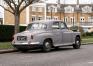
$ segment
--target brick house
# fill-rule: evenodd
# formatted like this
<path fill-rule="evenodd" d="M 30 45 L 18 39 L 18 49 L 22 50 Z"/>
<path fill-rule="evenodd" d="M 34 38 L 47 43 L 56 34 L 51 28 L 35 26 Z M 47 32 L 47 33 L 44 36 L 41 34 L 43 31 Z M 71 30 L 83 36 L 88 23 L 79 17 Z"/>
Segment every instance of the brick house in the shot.
<path fill-rule="evenodd" d="M 76 4 L 60 4 L 61 11 L 58 7 L 58 4 L 57 3 L 53 4 L 55 3 L 50 3 L 38 2 L 40 3 L 35 3 L 26 8 L 21 14 L 20 19 L 20 25 L 26 25 L 33 21 L 38 20 L 49 20 L 53 19 L 55 20 L 59 20 L 59 19 L 67 23 L 68 26 L 70 27 L 74 25 L 75 26 L 80 26 L 84 28 L 84 29 L 93 28 L 93 11 L 92 13 L 93 8 L 91 4 L 80 4 L 76 6 Z M 6 11 L 4 11 L 4 20 L 3 24 L 12 25 L 14 24 L 14 16 L 8 12 Z M 78 7 L 81 9 L 78 11 L 76 11 L 76 7 Z"/>

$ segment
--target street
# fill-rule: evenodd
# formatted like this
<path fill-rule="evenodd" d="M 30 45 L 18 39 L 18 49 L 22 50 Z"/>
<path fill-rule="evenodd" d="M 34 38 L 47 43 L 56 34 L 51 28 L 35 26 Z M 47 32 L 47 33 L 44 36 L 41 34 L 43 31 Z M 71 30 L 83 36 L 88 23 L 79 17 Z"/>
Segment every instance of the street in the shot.
<path fill-rule="evenodd" d="M 54 50 L 54 49 L 50 52 L 46 53 L 39 51 L 29 51 L 25 53 L 17 52 L 10 53 L 0 54 L 0 66 L 93 66 L 93 45 L 83 45 L 82 44 L 81 49 L 74 49 L 71 47 L 63 47 L 57 50 Z"/>

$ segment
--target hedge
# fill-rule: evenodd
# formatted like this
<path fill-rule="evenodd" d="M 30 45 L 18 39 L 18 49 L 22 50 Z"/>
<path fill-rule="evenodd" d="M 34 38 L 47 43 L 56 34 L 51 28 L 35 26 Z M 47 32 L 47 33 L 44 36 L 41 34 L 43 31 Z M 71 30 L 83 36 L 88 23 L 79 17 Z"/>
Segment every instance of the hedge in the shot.
<path fill-rule="evenodd" d="M 93 36 L 93 32 L 86 32 L 82 34 L 83 37 L 88 36 Z"/>
<path fill-rule="evenodd" d="M 14 26 L 12 25 L 0 25 L 0 42 L 5 41 L 11 41 L 14 34 Z M 27 26 L 20 26 L 20 32 L 24 31 L 26 27 Z"/>

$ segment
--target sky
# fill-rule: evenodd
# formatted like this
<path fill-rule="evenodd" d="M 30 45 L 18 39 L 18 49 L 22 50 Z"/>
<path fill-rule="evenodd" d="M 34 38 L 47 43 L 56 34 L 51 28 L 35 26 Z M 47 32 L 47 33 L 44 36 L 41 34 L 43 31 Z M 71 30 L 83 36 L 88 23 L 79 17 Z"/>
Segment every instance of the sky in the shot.
<path fill-rule="evenodd" d="M 59 0 L 62 2 L 60 3 L 72 4 L 76 4 L 76 1 L 78 0 Z M 93 0 L 79 0 L 80 2 L 80 4 L 89 4 L 93 3 Z M 48 0 L 45 2 L 50 3 L 57 3 L 58 0 Z M 0 6 L 0 18 L 4 17 L 3 16 L 3 10 Z"/>

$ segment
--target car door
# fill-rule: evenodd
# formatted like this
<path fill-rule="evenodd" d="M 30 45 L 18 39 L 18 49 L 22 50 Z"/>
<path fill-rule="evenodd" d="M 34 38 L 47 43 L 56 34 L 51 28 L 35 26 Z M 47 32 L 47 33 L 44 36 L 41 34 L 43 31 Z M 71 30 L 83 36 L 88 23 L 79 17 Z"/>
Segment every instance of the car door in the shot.
<path fill-rule="evenodd" d="M 65 44 L 71 43 L 71 38 L 72 36 L 67 27 L 65 23 L 63 22 L 62 21 L 60 25 L 61 27 L 62 39 L 62 43 Z"/>
<path fill-rule="evenodd" d="M 62 36 L 60 28 L 60 23 L 58 22 L 53 22 L 52 27 L 52 32 L 54 40 L 54 45 L 57 46 L 60 44 L 61 44 Z"/>

